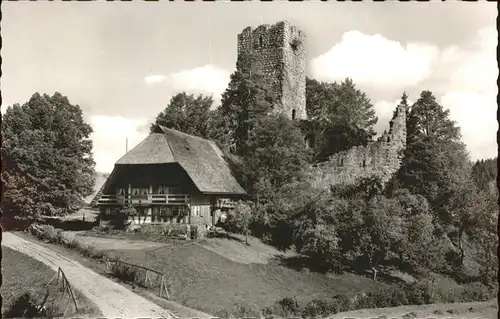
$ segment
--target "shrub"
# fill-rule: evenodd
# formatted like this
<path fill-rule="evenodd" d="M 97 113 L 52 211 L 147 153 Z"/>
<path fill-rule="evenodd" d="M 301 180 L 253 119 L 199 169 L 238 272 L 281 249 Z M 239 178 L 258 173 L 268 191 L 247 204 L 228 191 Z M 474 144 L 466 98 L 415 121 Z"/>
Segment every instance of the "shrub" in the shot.
<path fill-rule="evenodd" d="M 278 301 L 278 305 L 279 307 L 282 312 L 283 313 L 279 315 L 289 316 L 291 315 L 294 316 L 298 316 L 301 312 L 300 306 L 298 302 L 295 297 L 291 298 L 287 297 Z"/>
<path fill-rule="evenodd" d="M 41 316 L 41 315 L 32 296 L 28 291 L 18 297 L 3 314 L 3 317 L 8 318 L 32 318 Z"/>
<path fill-rule="evenodd" d="M 429 280 L 424 280 L 408 285 L 406 291 L 407 296 L 409 304 L 420 305 L 434 303 L 435 299 L 433 293 L 434 287 L 434 283 Z"/>
<path fill-rule="evenodd" d="M 352 294 L 342 294 L 340 295 L 334 296 L 330 302 L 331 307 L 335 313 L 353 310 L 356 309 L 356 305 L 352 302 L 355 298 L 356 297 Z"/>
<path fill-rule="evenodd" d="M 361 298 L 362 300 L 367 299 L 372 301 L 374 308 L 394 307 L 408 304 L 407 296 L 405 292 L 401 287 L 397 286 L 388 286 L 390 287 L 385 287 L 377 290 L 373 292 L 368 293 L 365 297 Z"/>
<path fill-rule="evenodd" d="M 137 271 L 135 268 L 127 266 L 118 262 L 117 262 L 112 265 L 111 270 L 111 274 L 115 277 L 123 281 L 130 282 L 134 282 L 136 278 L 136 275 Z"/>
<path fill-rule="evenodd" d="M 304 308 L 302 312 L 302 316 L 305 317 L 309 317 L 326 316 L 332 314 L 336 309 L 333 307 L 334 305 L 328 303 L 327 301 L 318 299 L 314 299 L 308 303 Z"/>
<path fill-rule="evenodd" d="M 495 296 L 495 292 L 490 288 L 483 284 L 478 282 L 474 282 L 465 286 L 465 288 L 462 293 L 461 298 L 463 302 L 483 301 L 487 301 Z"/>

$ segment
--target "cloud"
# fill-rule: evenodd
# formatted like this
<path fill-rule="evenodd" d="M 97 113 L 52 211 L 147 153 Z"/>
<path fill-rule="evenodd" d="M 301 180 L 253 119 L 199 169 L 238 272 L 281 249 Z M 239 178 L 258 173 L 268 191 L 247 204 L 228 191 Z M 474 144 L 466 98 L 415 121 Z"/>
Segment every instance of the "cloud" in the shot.
<path fill-rule="evenodd" d="M 144 79 L 145 83 L 149 85 L 160 83 L 166 80 L 167 77 L 163 75 L 150 75 L 146 77 Z"/>
<path fill-rule="evenodd" d="M 313 77 L 319 80 L 332 82 L 342 80 L 349 76 L 355 83 L 379 87 L 402 88 L 415 85 L 431 76 L 433 63 L 439 58 L 439 49 L 433 45 L 422 43 L 408 43 L 404 45 L 396 41 L 390 40 L 380 35 L 367 35 L 357 31 L 350 31 L 343 34 L 341 41 L 324 54 L 313 59 L 310 64 L 310 69 Z"/>
<path fill-rule="evenodd" d="M 480 94 L 471 92 L 450 92 L 441 97 L 440 104 L 450 110 L 450 117 L 457 122 L 461 129 L 462 137 L 462 141 L 466 144 L 472 159 L 489 158 L 495 157 L 498 153 L 496 139 L 496 133 L 498 129 L 498 124 L 496 116 L 497 103 L 495 95 Z"/>
<path fill-rule="evenodd" d="M 215 96 L 222 94 L 228 85 L 230 77 L 230 72 L 222 68 L 212 65 L 206 65 L 199 67 L 181 71 L 176 73 L 170 74 L 167 78 L 170 83 L 169 84 L 176 90 L 180 90 L 192 92 L 198 92 L 211 93 Z"/>
<path fill-rule="evenodd" d="M 89 123 L 92 127 L 94 131 L 91 137 L 93 141 L 93 147 L 94 159 L 96 163 L 96 171 L 101 172 L 111 172 L 116 161 L 125 154 L 126 146 L 126 140 L 128 137 L 128 150 L 132 149 L 149 134 L 141 129 L 148 123 L 148 119 L 130 119 L 119 116 L 94 115 L 89 118 Z"/>
<path fill-rule="evenodd" d="M 439 100 L 442 105 L 450 110 L 450 116 L 460 126 L 463 138 L 473 159 L 485 158 L 497 156 L 496 132 L 498 128 L 496 116 L 497 105 L 496 96 L 498 91 L 497 87 L 498 67 L 496 58 L 497 32 L 495 27 L 481 29 L 472 43 L 467 47 L 462 48 L 456 47 L 451 47 L 444 50 L 441 56 L 442 68 L 442 77 L 450 79 L 445 87 L 445 92 Z"/>

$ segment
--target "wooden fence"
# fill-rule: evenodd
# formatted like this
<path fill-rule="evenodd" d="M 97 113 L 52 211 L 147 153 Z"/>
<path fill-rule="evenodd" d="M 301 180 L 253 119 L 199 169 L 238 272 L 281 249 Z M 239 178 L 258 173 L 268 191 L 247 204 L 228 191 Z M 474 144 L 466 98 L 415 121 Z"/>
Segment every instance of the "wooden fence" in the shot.
<path fill-rule="evenodd" d="M 148 288 L 158 289 L 158 295 L 163 298 L 170 299 L 169 293 L 164 274 L 156 270 L 146 267 L 125 262 L 118 259 L 108 259 L 105 261 L 106 267 L 106 271 L 109 271 L 120 277 L 124 277 L 126 278 L 121 278 L 138 284 Z"/>
<path fill-rule="evenodd" d="M 78 305 L 74 293 L 68 280 L 62 269 L 59 267 L 57 272 L 52 279 L 48 282 L 44 288 L 46 289 L 46 293 L 42 302 L 38 310 L 41 311 L 45 305 L 48 299 L 50 294 L 49 286 L 56 278 L 56 285 L 59 285 L 61 279 L 61 290 L 63 293 L 61 300 L 67 294 L 69 295 L 70 299 L 66 308 L 64 311 L 65 314 L 70 304 L 70 300 L 72 300 L 75 307 L 75 311 L 78 311 Z"/>

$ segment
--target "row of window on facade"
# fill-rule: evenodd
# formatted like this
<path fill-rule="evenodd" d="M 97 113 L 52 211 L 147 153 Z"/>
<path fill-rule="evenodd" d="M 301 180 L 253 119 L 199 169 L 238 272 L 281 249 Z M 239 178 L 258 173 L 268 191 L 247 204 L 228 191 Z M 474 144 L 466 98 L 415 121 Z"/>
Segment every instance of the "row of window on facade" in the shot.
<path fill-rule="evenodd" d="M 191 217 L 197 217 L 204 218 L 202 207 L 198 206 L 192 206 L 190 211 L 188 206 L 180 206 L 166 206 L 160 207 L 158 211 L 157 209 L 151 211 L 151 222 L 173 222 L 175 221 L 180 222 L 191 213 Z M 141 209 L 137 209 L 135 216 L 140 217 L 148 215 L 149 208 L 145 208 Z M 212 217 L 214 212 L 210 210 L 210 217 Z M 133 215 L 128 217 L 134 217 Z"/>
<path fill-rule="evenodd" d="M 181 194 L 183 190 L 179 187 L 174 187 L 160 186 L 156 188 L 156 193 L 154 189 L 152 193 L 149 188 L 132 188 L 131 191 L 131 195 L 134 196 L 146 195 L 151 193 L 155 194 Z M 128 195 L 128 189 L 123 188 L 119 188 L 118 190 L 117 188 L 117 193 L 119 196 L 123 196 Z"/>

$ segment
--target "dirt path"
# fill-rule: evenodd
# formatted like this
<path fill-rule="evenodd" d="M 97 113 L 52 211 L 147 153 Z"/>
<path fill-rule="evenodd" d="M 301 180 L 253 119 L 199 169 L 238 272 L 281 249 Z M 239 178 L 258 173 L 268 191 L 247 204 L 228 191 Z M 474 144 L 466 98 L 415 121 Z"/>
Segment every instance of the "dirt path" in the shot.
<path fill-rule="evenodd" d="M 61 267 L 73 287 L 85 295 L 99 307 L 104 317 L 109 318 L 164 318 L 173 319 L 176 317 L 172 313 L 164 309 L 118 284 L 100 275 L 78 263 L 40 245 L 25 240 L 11 233 L 3 233 L 2 245 L 18 251 L 44 263 L 55 270 Z"/>

